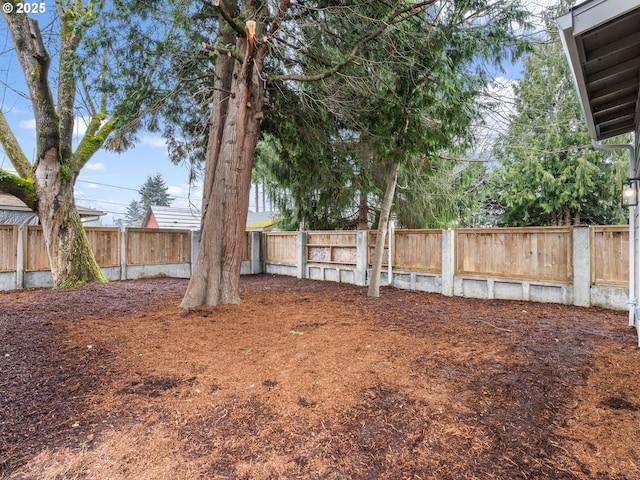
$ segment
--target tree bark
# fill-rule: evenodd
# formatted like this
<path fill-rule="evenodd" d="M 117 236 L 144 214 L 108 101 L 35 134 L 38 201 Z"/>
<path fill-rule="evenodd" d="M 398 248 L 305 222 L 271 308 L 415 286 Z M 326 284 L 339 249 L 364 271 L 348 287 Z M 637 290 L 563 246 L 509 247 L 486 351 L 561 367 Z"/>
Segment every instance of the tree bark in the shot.
<path fill-rule="evenodd" d="M 389 173 L 385 194 L 381 208 L 380 217 L 377 230 L 376 243 L 374 251 L 370 281 L 367 295 L 370 297 L 379 297 L 380 281 L 381 272 L 384 254 L 384 248 L 391 208 L 396 189 L 399 162 L 395 161 L 391 166 Z"/>
<path fill-rule="evenodd" d="M 210 134 L 207 152 L 203 200 L 203 212 L 199 251 L 189 284 L 181 304 L 181 308 L 190 308 L 201 305 L 240 303 L 239 284 L 243 239 L 244 239 L 251 184 L 251 175 L 263 106 L 263 82 L 258 75 L 262 68 L 263 50 L 256 53 L 250 45 L 251 38 L 239 36 L 236 45 L 243 58 L 242 64 L 229 57 L 219 56 L 216 64 L 216 75 L 220 78 L 211 118 Z"/>
<path fill-rule="evenodd" d="M 92 282 L 106 282 L 106 279 L 96 262 L 85 231 L 75 205 L 72 179 L 67 177 L 65 170 L 60 168 L 60 162 L 57 152 L 49 150 L 39 162 L 34 174 L 35 180 L 34 184 L 38 200 L 37 212 L 42 228 L 55 287 L 65 288 Z"/>

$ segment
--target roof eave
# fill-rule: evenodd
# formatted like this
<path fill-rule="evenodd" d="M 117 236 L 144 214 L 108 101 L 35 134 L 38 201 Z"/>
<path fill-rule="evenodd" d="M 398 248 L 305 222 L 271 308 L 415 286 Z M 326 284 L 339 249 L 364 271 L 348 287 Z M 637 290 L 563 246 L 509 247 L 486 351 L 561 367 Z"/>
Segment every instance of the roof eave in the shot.
<path fill-rule="evenodd" d="M 577 40 L 581 35 L 624 15 L 638 8 L 638 2 L 631 2 L 627 0 L 589 0 L 574 7 L 567 13 L 556 20 L 560 32 L 560 36 L 578 94 L 580 103 L 584 114 L 589 133 L 592 139 L 599 141 L 624 133 L 617 130 L 606 130 L 600 131 L 597 127 L 591 108 L 586 76 L 583 69 L 584 59 Z"/>
<path fill-rule="evenodd" d="M 586 80 L 582 70 L 579 51 L 574 34 L 574 14 L 572 9 L 570 12 L 558 18 L 557 22 L 560 32 L 560 36 L 564 51 L 566 56 L 569 61 L 569 65 L 582 109 L 584 114 L 590 136 L 593 139 L 600 140 L 591 111 L 588 98 L 588 92 L 586 84 Z"/>

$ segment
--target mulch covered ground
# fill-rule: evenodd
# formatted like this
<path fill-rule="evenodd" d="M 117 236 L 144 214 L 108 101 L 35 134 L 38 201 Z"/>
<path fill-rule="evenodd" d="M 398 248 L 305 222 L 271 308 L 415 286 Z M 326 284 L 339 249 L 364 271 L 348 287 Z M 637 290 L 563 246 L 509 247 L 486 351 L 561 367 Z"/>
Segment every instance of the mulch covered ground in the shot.
<path fill-rule="evenodd" d="M 519 302 L 472 300 L 383 288 L 380 299 L 367 298 L 364 287 L 262 275 L 242 278 L 243 304 L 185 311 L 178 308 L 187 280 L 153 279 L 84 286 L 76 289 L 0 292 L 0 479 L 640 479 L 640 358 L 635 331 L 628 329 L 626 312 Z"/>

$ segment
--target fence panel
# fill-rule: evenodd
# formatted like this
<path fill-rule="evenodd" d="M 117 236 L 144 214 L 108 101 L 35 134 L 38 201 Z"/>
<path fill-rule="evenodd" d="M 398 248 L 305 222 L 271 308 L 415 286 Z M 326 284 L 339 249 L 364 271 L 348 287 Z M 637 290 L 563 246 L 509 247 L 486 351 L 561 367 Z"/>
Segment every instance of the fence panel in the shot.
<path fill-rule="evenodd" d="M 137 228 L 126 230 L 127 265 L 147 265 L 170 264 L 190 263 L 191 259 L 191 249 L 190 232 L 186 230 L 160 229 L 148 229 Z"/>
<path fill-rule="evenodd" d="M 86 227 L 85 230 L 90 244 L 94 253 L 98 265 L 102 267 L 115 267 L 120 266 L 120 249 L 121 229 L 114 227 Z"/>
<path fill-rule="evenodd" d="M 367 263 L 370 269 L 371 268 L 374 254 L 377 236 L 377 230 L 369 230 L 367 237 Z M 388 243 L 389 235 L 388 230 L 385 236 L 385 246 L 383 252 L 383 267 L 388 267 Z"/>
<path fill-rule="evenodd" d="M 263 235 L 265 236 L 264 246 L 265 244 L 264 261 L 269 263 L 296 264 L 297 258 L 296 252 L 297 232 L 267 232 Z"/>
<path fill-rule="evenodd" d="M 251 260 L 251 232 L 245 231 L 244 237 L 244 241 L 242 247 L 242 261 L 246 261 Z"/>
<path fill-rule="evenodd" d="M 403 271 L 414 271 L 438 274 L 442 273 L 442 230 L 438 229 L 430 230 L 395 230 L 393 238 L 393 269 Z"/>
<path fill-rule="evenodd" d="M 46 271 L 50 270 L 50 266 L 42 229 L 40 225 L 24 225 L 23 230 L 24 256 L 24 271 L 28 272 L 35 271 Z"/>
<path fill-rule="evenodd" d="M 604 285 L 628 287 L 629 281 L 629 227 L 625 225 L 621 226 L 597 226 L 591 227 L 591 281 L 592 285 Z"/>
<path fill-rule="evenodd" d="M 16 225 L 0 225 L 0 272 L 5 271 L 16 271 L 17 251 L 17 247 L 18 229 Z"/>
<path fill-rule="evenodd" d="M 95 256 L 98 265 L 102 267 L 112 267 L 120 265 L 120 229 L 111 227 L 85 227 L 85 231 Z M 42 229 L 40 225 L 25 225 L 23 232 L 25 271 L 46 271 L 50 270 L 50 266 Z"/>
<path fill-rule="evenodd" d="M 462 229 L 456 230 L 455 246 L 456 250 L 456 275 L 488 276 L 506 278 L 568 283 L 573 282 L 572 241 L 572 231 L 570 227 L 540 227 L 538 228 Z"/>
<path fill-rule="evenodd" d="M 322 232 L 316 231 L 307 233 L 307 262 L 310 264 L 330 264 L 336 266 L 352 267 L 356 265 L 357 257 L 357 231 L 338 231 Z"/>

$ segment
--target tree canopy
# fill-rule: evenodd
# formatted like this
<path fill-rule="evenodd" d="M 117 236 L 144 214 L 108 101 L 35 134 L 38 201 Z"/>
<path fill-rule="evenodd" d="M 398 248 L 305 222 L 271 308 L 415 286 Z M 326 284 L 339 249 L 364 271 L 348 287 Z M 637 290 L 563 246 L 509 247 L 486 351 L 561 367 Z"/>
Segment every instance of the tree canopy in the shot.
<path fill-rule="evenodd" d="M 622 152 L 596 151 L 592 147 L 565 56 L 553 21 L 557 16 L 557 7 L 548 11 L 546 36 L 525 59 L 522 77 L 515 86 L 515 108 L 506 133 L 498 138 L 494 152 L 499 164 L 493 173 L 487 196 L 499 211 L 498 224 L 508 226 L 595 224 L 620 223 L 626 221 L 618 197 L 620 183 L 627 173 L 626 159 Z"/>
<path fill-rule="evenodd" d="M 150 18 L 143 5 L 136 2 L 108 2 L 100 0 L 55 0 L 46 12 L 34 11 L 28 14 L 15 7 L 21 2 L 10 0 L 5 4 L 14 8 L 3 8 L 4 25 L 13 47 L 2 52 L 2 56 L 10 59 L 7 64 L 17 60 L 23 73 L 23 82 L 19 82 L 13 74 L 5 84 L 5 93 L 9 90 L 30 99 L 36 125 L 36 152 L 33 162 L 26 156 L 5 116 L 5 110 L 10 104 L 2 103 L 0 110 L 0 143 L 16 173 L 0 168 L 0 190 L 16 196 L 37 214 L 42 225 L 55 286 L 71 286 L 105 279 L 96 263 L 76 209 L 73 188 L 80 171 L 100 148 L 106 147 L 118 151 L 125 149 L 135 141 L 136 132 L 143 126 L 154 129 L 158 119 L 151 114 L 168 93 L 154 87 L 155 74 L 160 70 L 159 55 L 148 55 L 149 50 L 158 52 L 171 43 L 172 22 L 169 17 Z M 86 127 L 84 135 L 75 142 L 76 125 L 84 120 Z M 141 39 L 145 40 L 143 49 L 135 47 L 141 44 Z"/>

